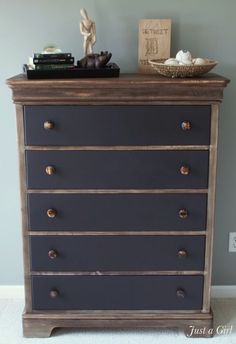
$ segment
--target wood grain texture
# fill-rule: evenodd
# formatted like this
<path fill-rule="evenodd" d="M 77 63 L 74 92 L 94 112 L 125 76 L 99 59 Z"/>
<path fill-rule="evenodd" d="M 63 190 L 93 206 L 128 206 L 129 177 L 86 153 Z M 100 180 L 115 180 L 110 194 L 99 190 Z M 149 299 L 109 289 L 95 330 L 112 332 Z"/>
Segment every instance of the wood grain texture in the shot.
<path fill-rule="evenodd" d="M 46 85 L 53 87 L 59 87 L 65 89 L 72 86 L 76 88 L 81 88 L 85 87 L 88 89 L 93 89 L 95 85 L 100 85 L 102 89 L 102 87 L 107 86 L 111 86 L 111 84 L 113 88 L 120 88 L 125 85 L 127 89 L 131 87 L 139 87 L 148 83 L 152 84 L 161 85 L 161 86 L 166 85 L 191 85 L 206 86 L 204 85 L 219 87 L 225 87 L 229 83 L 229 79 L 214 73 L 208 73 L 200 78 L 196 78 L 172 79 L 157 75 L 128 74 L 121 74 L 119 78 L 112 79 L 108 78 L 90 79 L 59 79 L 55 80 L 51 79 L 43 80 L 28 80 L 24 74 L 20 74 L 12 77 L 7 80 L 8 85 L 13 88 L 18 86 L 20 87 L 28 85 L 28 87 L 38 86 L 39 89 Z"/>
<path fill-rule="evenodd" d="M 58 193 L 71 194 L 75 193 L 76 194 L 174 194 L 178 193 L 199 194 L 204 194 L 208 192 L 208 189 L 49 189 L 28 189 L 27 191 L 29 194 L 34 193 L 43 193 L 47 194 L 48 193 L 53 194 L 53 193 L 57 194 Z"/>
<path fill-rule="evenodd" d="M 90 231 L 92 232 L 84 231 L 28 231 L 29 235 L 34 236 L 41 236 L 41 235 L 46 236 L 57 235 L 80 236 L 89 235 L 94 236 L 111 235 L 109 236 L 126 235 L 142 235 L 140 236 L 149 235 L 179 235 L 177 236 L 184 235 L 192 236 L 201 235 L 205 235 L 207 231 L 200 231 L 196 230 L 192 231 L 173 231 L 169 230 L 170 231 L 118 231 L 111 231 L 107 232 L 103 231 Z"/>
<path fill-rule="evenodd" d="M 150 319 L 154 317 L 158 319 L 166 318 L 167 316 L 171 319 L 184 319 L 187 313 L 190 320 L 197 319 L 197 320 L 204 319 L 209 319 L 212 315 L 212 311 L 209 313 L 205 313 L 194 310 L 177 310 L 173 311 L 167 310 L 113 310 L 63 310 L 48 310 L 44 312 L 38 310 L 34 310 L 31 312 L 24 312 L 27 318 L 32 319 L 38 318 L 39 320 L 45 316 L 51 319 L 55 319 L 63 317 L 65 319 L 118 319 L 116 318 L 130 319 L 135 317 L 137 319 Z"/>
<path fill-rule="evenodd" d="M 206 274 L 202 271 L 102 271 L 88 272 L 84 271 L 82 272 L 78 271 L 66 272 L 41 272 L 33 271 L 32 270 L 31 275 L 38 276 L 146 276 L 172 276 L 176 276 L 174 275 L 183 276 L 187 275 L 192 276 L 204 275 Z"/>
<path fill-rule="evenodd" d="M 16 107 L 17 131 L 18 143 L 19 166 L 20 182 L 21 209 L 22 228 L 23 246 L 24 273 L 25 293 L 25 303 L 26 311 L 32 311 L 32 295 L 31 291 L 30 268 L 30 264 L 29 257 L 30 253 L 28 232 L 28 228 L 27 205 L 27 195 L 26 176 L 25 161 L 24 138 L 23 110 L 22 106 L 17 104 Z"/>
<path fill-rule="evenodd" d="M 25 146 L 26 151 L 27 150 L 52 151 L 50 150 L 69 151 L 147 151 L 158 150 L 162 151 L 175 150 L 209 150 L 209 146 L 205 145 L 199 145 L 171 146 L 167 146 L 163 145 L 161 146 Z"/>
<path fill-rule="evenodd" d="M 219 105 L 212 105 L 211 135 L 211 142 L 209 156 L 209 167 L 210 165 L 208 183 L 209 183 L 208 198 L 207 221 L 206 247 L 205 252 L 205 270 L 207 273 L 205 276 L 204 290 L 203 299 L 203 312 L 209 312 L 210 308 L 210 297 L 211 287 L 212 265 L 213 246 L 214 226 L 215 204 L 216 182 L 217 156 L 218 134 L 218 125 L 219 109 Z"/>
<path fill-rule="evenodd" d="M 26 105 L 33 104 L 87 104 L 94 105 L 103 103 L 107 104 L 154 104 L 159 101 L 174 101 L 178 102 L 183 101 L 221 101 L 223 97 L 223 90 L 229 80 L 218 75 L 209 73 L 201 78 L 175 79 L 171 79 L 155 75 L 127 74 L 123 74 L 117 79 L 78 79 L 42 80 L 29 80 L 22 74 L 7 80 L 7 84 L 12 88 L 14 102 Z"/>
<path fill-rule="evenodd" d="M 106 312 L 98 313 L 90 312 L 73 314 L 71 311 L 68 317 L 67 317 L 65 312 L 61 313 L 46 313 L 30 314 L 25 313 L 23 316 L 23 321 L 24 337 L 49 337 L 54 328 L 63 327 L 92 328 L 147 328 L 168 327 L 172 328 L 175 327 L 182 328 L 187 336 L 188 336 L 191 329 L 190 326 L 195 326 L 201 328 L 205 327 L 208 328 L 213 328 L 213 316 L 211 312 L 207 314 L 191 314 L 190 312 L 166 314 L 164 312 L 160 313 L 151 312 L 133 313 L 129 314 L 128 312 Z M 207 335 L 202 335 L 202 337 L 207 337 Z"/>

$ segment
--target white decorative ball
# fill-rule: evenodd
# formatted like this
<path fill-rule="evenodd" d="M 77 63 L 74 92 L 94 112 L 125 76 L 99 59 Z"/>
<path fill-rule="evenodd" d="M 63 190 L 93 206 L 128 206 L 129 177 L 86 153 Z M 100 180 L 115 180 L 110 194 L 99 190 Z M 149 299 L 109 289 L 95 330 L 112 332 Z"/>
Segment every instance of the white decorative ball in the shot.
<path fill-rule="evenodd" d="M 186 63 L 184 62 L 189 61 L 191 62 L 192 60 L 192 56 L 190 52 L 186 50 L 180 50 L 176 55 L 176 59 L 180 62 Z"/>
<path fill-rule="evenodd" d="M 174 66 L 179 65 L 179 62 L 174 58 L 170 58 L 163 63 L 166 65 L 173 65 Z"/>
<path fill-rule="evenodd" d="M 197 58 L 193 59 L 194 66 L 195 65 L 202 65 L 206 63 L 205 59 L 201 58 Z"/>
<path fill-rule="evenodd" d="M 193 62 L 190 60 L 185 60 L 180 62 L 182 66 L 183 65 L 193 65 Z"/>

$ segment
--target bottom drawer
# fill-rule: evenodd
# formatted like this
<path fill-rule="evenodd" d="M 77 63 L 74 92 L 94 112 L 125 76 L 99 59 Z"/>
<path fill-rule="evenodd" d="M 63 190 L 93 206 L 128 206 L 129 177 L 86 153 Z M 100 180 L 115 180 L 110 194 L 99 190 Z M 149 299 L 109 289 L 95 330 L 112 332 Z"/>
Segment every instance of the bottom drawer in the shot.
<path fill-rule="evenodd" d="M 203 276 L 123 276 L 109 276 L 32 276 L 33 309 L 36 310 L 199 310 L 202 308 L 203 286 Z"/>

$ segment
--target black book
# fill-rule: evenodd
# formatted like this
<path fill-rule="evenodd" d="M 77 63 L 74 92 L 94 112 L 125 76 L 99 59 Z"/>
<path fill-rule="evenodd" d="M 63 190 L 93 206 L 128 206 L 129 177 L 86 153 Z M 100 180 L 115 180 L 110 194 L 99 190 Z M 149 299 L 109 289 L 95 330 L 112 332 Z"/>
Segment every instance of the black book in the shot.
<path fill-rule="evenodd" d="M 33 61 L 34 64 L 73 64 L 74 62 L 74 57 L 71 57 L 67 58 L 42 58 L 44 59 L 38 58 L 34 58 Z"/>
<path fill-rule="evenodd" d="M 70 53 L 54 53 L 50 54 L 40 53 L 35 53 L 34 56 L 35 59 L 49 59 L 54 58 L 52 59 L 59 58 L 68 58 L 72 57 L 72 54 Z"/>

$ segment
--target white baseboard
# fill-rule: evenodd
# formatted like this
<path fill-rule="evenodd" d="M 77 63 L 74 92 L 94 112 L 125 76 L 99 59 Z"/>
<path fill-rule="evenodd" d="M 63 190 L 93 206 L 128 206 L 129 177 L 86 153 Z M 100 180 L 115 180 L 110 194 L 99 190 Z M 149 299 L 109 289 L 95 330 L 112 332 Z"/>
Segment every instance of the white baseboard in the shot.
<path fill-rule="evenodd" d="M 0 287 L 0 298 L 23 298 L 24 296 L 24 289 L 23 285 L 3 285 L 1 286 Z M 236 287 L 235 285 L 231 286 L 226 285 L 228 286 L 212 286 L 211 293 L 211 297 L 214 298 L 236 298 Z"/>
<path fill-rule="evenodd" d="M 24 289 L 23 285 L 0 285 L 0 299 L 3 298 L 24 298 Z"/>
<path fill-rule="evenodd" d="M 223 285 L 221 286 L 212 286 L 211 291 L 211 297 L 214 298 L 236 298 L 236 285 Z"/>

